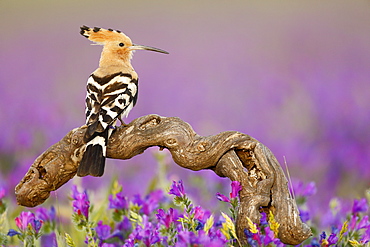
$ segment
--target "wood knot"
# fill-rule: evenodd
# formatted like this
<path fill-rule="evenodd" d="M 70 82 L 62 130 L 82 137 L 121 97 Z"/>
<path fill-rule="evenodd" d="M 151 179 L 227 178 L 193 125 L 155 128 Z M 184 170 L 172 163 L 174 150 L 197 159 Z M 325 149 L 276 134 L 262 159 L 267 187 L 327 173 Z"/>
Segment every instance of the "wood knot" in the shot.
<path fill-rule="evenodd" d="M 141 124 L 139 127 L 140 130 L 145 130 L 149 128 L 153 128 L 153 127 L 158 125 L 160 122 L 161 121 L 159 117 L 155 117 L 155 118 L 150 119 L 147 121 Z"/>
<path fill-rule="evenodd" d="M 79 142 L 79 138 L 75 137 L 72 139 L 72 144 L 77 145 Z"/>
<path fill-rule="evenodd" d="M 199 152 L 203 152 L 207 150 L 207 149 L 210 145 L 209 142 L 204 141 L 200 142 L 197 146 L 198 147 L 196 147 Z"/>
<path fill-rule="evenodd" d="M 202 143 L 198 145 L 197 148 L 199 152 L 204 152 L 206 149 L 205 145 Z"/>
<path fill-rule="evenodd" d="M 166 145 L 169 146 L 173 146 L 177 144 L 177 143 L 176 139 L 172 138 L 170 138 L 166 140 Z"/>

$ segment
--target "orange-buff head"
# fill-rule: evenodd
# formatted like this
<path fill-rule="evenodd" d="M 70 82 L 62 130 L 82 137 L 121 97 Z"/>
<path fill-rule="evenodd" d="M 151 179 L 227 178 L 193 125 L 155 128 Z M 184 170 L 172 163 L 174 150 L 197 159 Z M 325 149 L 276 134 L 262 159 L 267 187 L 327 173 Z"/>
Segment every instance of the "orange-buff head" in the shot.
<path fill-rule="evenodd" d="M 120 31 L 118 30 L 98 28 L 98 27 L 91 28 L 86 26 L 82 26 L 80 31 L 81 35 L 96 43 L 104 46 L 100 62 L 100 67 L 105 66 L 119 66 L 121 63 L 123 66 L 129 64 L 134 50 L 148 50 L 168 54 L 168 52 L 157 48 L 146 46 L 141 45 L 133 44 L 130 38 Z"/>

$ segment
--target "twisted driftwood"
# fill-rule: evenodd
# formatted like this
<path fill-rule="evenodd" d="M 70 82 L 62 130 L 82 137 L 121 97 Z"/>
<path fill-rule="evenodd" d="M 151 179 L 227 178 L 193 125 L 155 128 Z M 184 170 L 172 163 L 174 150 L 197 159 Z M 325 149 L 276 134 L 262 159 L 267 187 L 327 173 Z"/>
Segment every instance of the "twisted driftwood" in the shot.
<path fill-rule="evenodd" d="M 278 236 L 283 243 L 297 245 L 312 235 L 309 227 L 301 221 L 297 207 L 289 192 L 286 178 L 277 160 L 269 149 L 253 138 L 245 134 L 233 131 L 223 132 L 217 135 L 204 137 L 196 134 L 190 125 L 178 118 L 170 117 L 161 117 L 157 115 L 148 115 L 139 118 L 124 127 L 118 127 L 110 138 L 106 157 L 117 159 L 129 159 L 134 156 L 143 153 L 148 147 L 155 146 L 166 148 L 170 151 L 174 161 L 182 167 L 193 170 L 211 169 L 219 176 L 229 178 L 233 181 L 239 181 L 242 186 L 238 216 L 236 220 L 236 228 L 238 237 L 246 244 L 244 229 L 248 228 L 247 217 L 258 224 L 260 219 L 260 211 L 271 211 L 280 225 Z M 74 177 L 85 147 L 83 143 L 83 136 L 87 126 L 82 126 L 71 131 L 60 141 L 52 146 L 37 158 L 24 177 L 16 187 L 15 192 L 18 203 L 23 206 L 34 207 L 44 202 L 49 196 L 51 191 L 55 190 Z"/>

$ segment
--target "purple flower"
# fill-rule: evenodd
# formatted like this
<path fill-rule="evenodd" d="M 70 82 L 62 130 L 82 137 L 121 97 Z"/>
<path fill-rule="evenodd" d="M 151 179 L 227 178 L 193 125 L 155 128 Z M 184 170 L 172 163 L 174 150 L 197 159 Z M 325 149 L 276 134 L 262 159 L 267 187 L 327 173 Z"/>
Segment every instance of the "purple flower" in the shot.
<path fill-rule="evenodd" d="M 173 181 L 171 188 L 169 192 L 169 194 L 174 195 L 178 197 L 184 197 L 185 195 L 185 193 L 183 183 L 181 179 L 179 182 Z"/>
<path fill-rule="evenodd" d="M 307 247 L 320 247 L 320 243 L 318 242 L 317 238 L 313 238 L 311 241 L 310 245 L 305 246 Z"/>
<path fill-rule="evenodd" d="M 6 192 L 4 188 L 0 188 L 0 199 L 1 201 L 4 197 L 5 195 L 5 191 Z"/>
<path fill-rule="evenodd" d="M 185 247 L 189 246 L 200 245 L 201 244 L 198 238 L 194 232 L 190 232 L 187 230 L 183 230 L 185 231 L 179 231 L 178 236 L 177 235 L 178 240 L 175 246 L 178 247 Z"/>
<path fill-rule="evenodd" d="M 156 190 L 151 192 L 144 198 L 144 202 L 142 205 L 141 212 L 147 215 L 149 215 L 158 208 L 159 204 L 164 197 L 163 191 L 159 190 Z"/>
<path fill-rule="evenodd" d="M 48 209 L 42 207 L 37 209 L 36 212 L 36 216 L 39 220 L 40 219 L 45 222 L 53 222 L 55 220 L 56 214 L 55 209 L 52 205 L 49 211 Z"/>
<path fill-rule="evenodd" d="M 224 202 L 229 202 L 230 204 L 230 199 L 224 195 L 218 192 L 216 194 L 217 199 Z"/>
<path fill-rule="evenodd" d="M 242 190 L 242 186 L 241 186 L 239 181 L 232 181 L 231 185 L 231 189 L 230 198 L 233 199 L 231 198 L 236 198 L 238 196 L 239 192 L 240 191 Z"/>
<path fill-rule="evenodd" d="M 215 229 L 217 228 L 213 227 L 209 230 L 208 234 L 211 239 L 214 239 L 219 240 L 223 242 L 225 244 L 227 241 L 226 237 L 221 233 L 220 229 Z M 224 218 L 221 216 L 220 216 L 220 217 Z"/>
<path fill-rule="evenodd" d="M 366 198 L 363 198 L 359 200 L 354 200 L 354 203 L 352 209 L 352 213 L 355 214 L 362 212 L 366 212 L 368 209 L 367 201 Z"/>
<path fill-rule="evenodd" d="M 102 241 L 99 242 L 101 242 L 106 239 L 107 239 L 107 238 L 110 234 L 111 229 L 109 225 L 104 225 L 102 221 L 99 221 L 96 227 L 95 228 L 96 233 L 98 238 Z"/>
<path fill-rule="evenodd" d="M 352 216 L 348 224 L 348 228 L 351 230 L 354 230 L 356 226 L 358 218 L 356 215 L 352 215 Z"/>
<path fill-rule="evenodd" d="M 254 239 L 254 235 L 250 230 L 246 229 L 244 229 L 244 232 L 246 236 L 248 244 L 253 247 L 257 247 L 259 246 L 258 242 Z"/>
<path fill-rule="evenodd" d="M 267 218 L 267 214 L 265 212 L 261 212 L 261 216 L 260 223 L 262 225 L 268 225 Z"/>
<path fill-rule="evenodd" d="M 15 222 L 18 228 L 22 231 L 27 231 L 29 225 L 34 230 L 36 234 L 38 233 L 42 225 L 43 221 L 38 219 L 35 219 L 35 215 L 31 212 L 21 212 L 20 216 L 16 217 Z"/>
<path fill-rule="evenodd" d="M 177 247 L 198 246 L 222 247 L 225 246 L 226 241 L 223 240 L 225 239 L 214 237 L 210 234 L 207 235 L 203 230 L 199 230 L 197 234 L 193 233 L 195 232 L 190 232 L 186 230 L 182 231 L 180 231 L 178 235 L 178 240 L 175 246 Z"/>
<path fill-rule="evenodd" d="M 369 228 L 370 226 L 370 224 L 368 220 L 368 215 L 365 215 L 361 220 L 357 226 L 357 229 Z"/>
<path fill-rule="evenodd" d="M 315 182 L 311 181 L 313 182 L 309 182 L 304 189 L 302 193 L 302 196 L 306 197 L 311 196 L 316 194 L 317 190 Z"/>
<path fill-rule="evenodd" d="M 361 238 L 360 240 L 362 244 L 365 244 L 369 242 L 370 240 L 370 227 L 367 227 L 366 231 L 365 232 Z"/>
<path fill-rule="evenodd" d="M 329 246 L 337 243 L 338 239 L 337 235 L 334 233 L 332 233 L 328 238 L 328 240 Z"/>
<path fill-rule="evenodd" d="M 298 196 L 303 197 L 308 197 L 313 195 L 316 194 L 317 190 L 315 182 L 310 182 L 306 185 L 301 181 L 293 181 L 293 189 L 290 188 L 292 194 L 293 194 L 298 197 Z"/>
<path fill-rule="evenodd" d="M 134 197 L 132 201 L 133 203 L 139 205 L 137 206 L 141 206 L 140 212 L 145 214 L 146 215 L 150 215 L 158 206 L 161 200 L 165 199 L 164 198 L 163 192 L 160 190 L 156 190 L 149 193 L 143 200 L 139 194 L 134 195 Z"/>
<path fill-rule="evenodd" d="M 264 245 L 268 246 L 267 245 L 274 242 L 275 236 L 274 232 L 271 230 L 269 226 L 268 226 L 264 228 L 265 232 L 265 235 L 263 241 Z"/>
<path fill-rule="evenodd" d="M 123 193 L 124 192 L 120 192 L 115 195 L 116 196 L 110 195 L 109 198 L 109 208 L 112 209 L 127 209 L 128 207 L 128 202 L 126 198 Z"/>
<path fill-rule="evenodd" d="M 20 216 L 16 217 L 15 222 L 17 227 L 22 231 L 28 230 L 27 229 L 29 224 L 31 224 L 32 228 L 34 226 L 35 216 L 32 212 L 21 212 Z"/>
<path fill-rule="evenodd" d="M 125 240 L 125 245 L 124 243 L 123 247 L 135 247 L 135 241 L 136 240 L 132 239 L 129 238 Z"/>
<path fill-rule="evenodd" d="M 11 237 L 16 235 L 20 235 L 21 233 L 14 230 L 15 229 L 10 229 L 7 234 L 7 235 Z"/>
<path fill-rule="evenodd" d="M 194 214 L 194 218 L 198 220 L 202 220 L 205 212 L 201 207 L 202 206 L 198 206 L 194 208 L 193 207 Z"/>
<path fill-rule="evenodd" d="M 320 234 L 320 243 L 324 240 L 326 239 L 326 234 L 323 230 L 322 234 Z"/>
<path fill-rule="evenodd" d="M 302 221 L 304 222 L 308 222 L 306 221 L 310 220 L 310 212 L 307 210 L 299 209 L 300 216 Z"/>
<path fill-rule="evenodd" d="M 231 202 L 231 199 L 238 197 L 238 192 L 242 190 L 242 186 L 241 186 L 239 181 L 232 181 L 231 186 L 230 198 L 229 198 L 222 194 L 218 192 L 216 194 L 217 199 L 224 202 Z"/>
<path fill-rule="evenodd" d="M 122 221 L 118 224 L 116 228 L 122 232 L 127 232 L 131 231 L 132 226 L 130 221 L 128 217 L 126 216 L 124 216 Z"/>
<path fill-rule="evenodd" d="M 74 185 L 72 188 L 72 198 L 74 199 L 72 203 L 74 212 L 78 214 L 78 215 L 82 215 L 86 217 L 86 220 L 88 217 L 89 210 L 90 204 L 90 202 L 87 194 L 85 190 L 83 193 L 79 193 L 76 186 Z"/>
<path fill-rule="evenodd" d="M 141 241 L 148 247 L 160 241 L 158 228 L 158 224 L 155 228 L 151 222 L 149 222 L 147 215 L 143 215 L 142 228 L 139 224 L 129 237 L 132 239 L 136 239 Z"/>
<path fill-rule="evenodd" d="M 170 227 L 172 222 L 173 222 L 178 219 L 177 218 L 176 212 L 173 208 L 169 208 L 167 213 L 162 209 L 158 209 L 158 214 L 156 214 L 156 216 L 159 222 L 163 224 L 166 228 L 168 228 Z"/>

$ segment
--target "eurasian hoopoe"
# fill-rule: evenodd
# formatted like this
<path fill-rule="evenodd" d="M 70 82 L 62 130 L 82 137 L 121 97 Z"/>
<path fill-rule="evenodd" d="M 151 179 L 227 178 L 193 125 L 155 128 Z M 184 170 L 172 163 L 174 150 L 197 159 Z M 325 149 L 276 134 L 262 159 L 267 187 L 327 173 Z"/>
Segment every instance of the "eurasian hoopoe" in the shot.
<path fill-rule="evenodd" d="M 121 118 L 127 116 L 136 103 L 138 92 L 138 75 L 134 70 L 130 62 L 134 50 L 149 50 L 169 54 L 166 51 L 151 47 L 133 44 L 130 38 L 118 30 L 97 28 L 98 27 L 90 28 L 86 26 L 82 26 L 80 31 L 81 35 L 98 44 L 103 45 L 99 66 L 89 77 L 87 83 L 86 110 L 86 121 L 87 129 L 83 139 L 86 144 L 86 149 L 77 171 L 77 176 L 85 176 L 89 175 L 96 176 L 102 176 L 104 171 L 106 152 L 106 148 L 109 138 L 113 131 L 115 125 L 118 119 L 123 125 Z"/>

